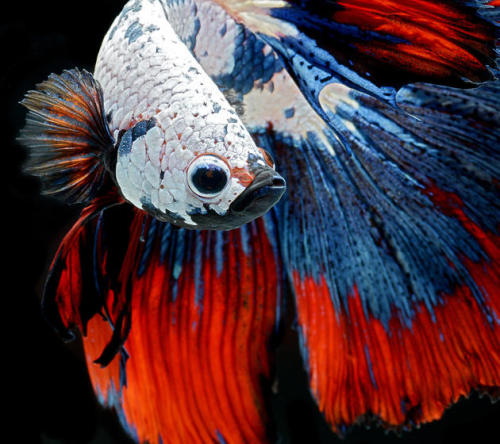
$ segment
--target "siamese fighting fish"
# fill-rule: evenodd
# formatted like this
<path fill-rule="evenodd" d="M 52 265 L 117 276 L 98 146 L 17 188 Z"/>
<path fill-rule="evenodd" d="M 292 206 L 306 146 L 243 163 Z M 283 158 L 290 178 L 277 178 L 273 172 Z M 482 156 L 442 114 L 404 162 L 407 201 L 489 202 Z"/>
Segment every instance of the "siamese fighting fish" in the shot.
<path fill-rule="evenodd" d="M 18 139 L 30 152 L 25 171 L 40 177 L 45 193 L 81 207 L 80 216 L 63 239 L 51 265 L 42 300 L 45 316 L 66 341 L 81 337 L 92 384 L 100 403 L 115 410 L 132 438 L 141 443 L 262 443 L 276 441 L 270 406 L 275 390 L 276 347 L 285 327 L 285 309 L 292 310 L 312 397 L 335 434 L 352 425 L 374 420 L 380 427 L 402 430 L 440 418 L 448 406 L 475 390 L 498 395 L 500 380 L 500 88 L 497 55 L 499 2 L 478 0 L 130 0 L 104 36 L 93 73 L 75 68 L 51 75 L 23 98 L 28 117 Z"/>

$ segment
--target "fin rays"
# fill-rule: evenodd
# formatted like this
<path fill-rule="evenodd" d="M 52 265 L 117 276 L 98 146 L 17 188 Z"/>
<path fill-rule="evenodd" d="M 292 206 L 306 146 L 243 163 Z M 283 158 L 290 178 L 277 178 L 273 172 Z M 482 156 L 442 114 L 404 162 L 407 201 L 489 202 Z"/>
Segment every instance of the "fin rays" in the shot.
<path fill-rule="evenodd" d="M 26 171 L 41 178 L 45 193 L 59 197 L 70 203 L 88 202 L 95 196 L 104 181 L 106 156 L 112 152 L 114 142 L 104 117 L 102 93 L 98 84 L 88 72 L 75 69 L 63 72 L 60 76 L 51 75 L 48 80 L 38 85 L 37 90 L 28 92 L 21 103 L 28 109 L 25 127 L 17 140 L 29 148 L 29 157 L 26 167 Z"/>

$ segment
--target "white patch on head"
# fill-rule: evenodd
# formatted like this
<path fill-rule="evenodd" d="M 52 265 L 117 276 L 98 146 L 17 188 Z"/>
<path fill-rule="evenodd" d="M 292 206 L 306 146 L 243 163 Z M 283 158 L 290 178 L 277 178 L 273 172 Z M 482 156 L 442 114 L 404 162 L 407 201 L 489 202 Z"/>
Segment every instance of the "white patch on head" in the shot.
<path fill-rule="evenodd" d="M 313 132 L 323 143 L 331 155 L 335 155 L 332 145 L 324 133 L 324 129 L 328 127 L 322 119 L 312 108 L 286 71 L 275 72 L 271 79 L 261 88 L 254 88 L 243 97 L 244 113 L 242 117 L 249 129 L 264 127 L 270 123 L 286 136 L 308 138 L 308 132 Z M 266 103 L 266 121 L 262 121 L 262 103 Z M 290 110 L 290 115 L 286 116 L 286 110 Z M 336 137 L 335 133 L 330 134 Z"/>
<path fill-rule="evenodd" d="M 95 76 L 103 88 L 104 106 L 111 118 L 110 127 L 115 136 L 119 130 L 127 130 L 139 122 L 155 118 L 156 125 L 144 135 L 136 139 L 132 145 L 130 151 L 118 156 L 116 171 L 117 180 L 125 198 L 141 209 L 145 201 L 161 212 L 171 212 L 183 219 L 185 223 L 193 223 L 189 215 L 206 211 L 203 201 L 189 192 L 186 183 L 186 170 L 193 158 L 203 153 L 213 153 L 223 157 L 231 168 L 246 168 L 249 155 L 261 156 L 251 137 L 237 115 L 217 87 L 181 41 L 166 19 L 162 5 L 158 2 L 140 2 L 140 8 L 134 7 L 135 2 L 129 2 L 121 15 L 115 21 L 103 42 L 96 65 Z M 230 205 L 244 189 L 235 178 L 220 197 L 219 201 L 210 203 L 210 208 L 221 215 L 225 214 Z"/>

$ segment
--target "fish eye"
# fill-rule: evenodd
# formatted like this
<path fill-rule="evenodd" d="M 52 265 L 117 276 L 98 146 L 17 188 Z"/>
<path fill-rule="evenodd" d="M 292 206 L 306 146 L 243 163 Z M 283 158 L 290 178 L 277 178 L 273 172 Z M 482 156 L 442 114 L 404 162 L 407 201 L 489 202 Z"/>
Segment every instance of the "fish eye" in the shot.
<path fill-rule="evenodd" d="M 188 168 L 187 175 L 188 185 L 193 192 L 199 196 L 209 198 L 214 197 L 221 193 L 225 188 L 229 181 L 230 175 L 230 170 L 226 162 L 214 155 L 208 154 L 200 156 L 194 160 Z"/>

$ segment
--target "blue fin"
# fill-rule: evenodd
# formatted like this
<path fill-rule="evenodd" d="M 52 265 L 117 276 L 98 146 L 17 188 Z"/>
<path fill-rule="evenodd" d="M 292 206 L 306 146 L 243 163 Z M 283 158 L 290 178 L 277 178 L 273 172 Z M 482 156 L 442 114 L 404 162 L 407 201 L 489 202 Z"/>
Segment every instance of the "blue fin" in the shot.
<path fill-rule="evenodd" d="M 388 102 L 394 105 L 397 89 L 406 84 L 417 82 L 427 82 L 451 86 L 473 86 L 493 77 L 496 66 L 496 40 L 498 36 L 498 9 L 479 0 L 466 3 L 458 1 L 413 0 L 409 3 L 386 0 L 342 0 L 325 2 L 318 0 L 286 0 L 282 2 L 241 2 L 222 4 L 236 20 L 242 22 L 273 48 L 282 58 L 286 67 L 307 98 L 314 106 L 323 87 L 331 83 L 340 83 Z"/>
<path fill-rule="evenodd" d="M 497 122 L 500 108 L 500 84 L 490 83 L 476 89 L 464 90 L 422 84 L 405 87 L 399 93 L 400 109 L 342 85 L 328 85 L 319 101 L 335 131 L 325 122 L 321 130 L 305 128 L 297 118 L 294 134 L 283 134 L 278 126 L 255 134 L 259 145 L 273 152 L 279 172 L 287 179 L 288 197 L 282 207 L 280 232 L 284 263 L 295 293 L 304 359 L 308 368 L 312 392 L 330 424 L 338 431 L 370 413 L 388 427 L 405 427 L 439 418 L 447 406 L 474 388 L 489 389 L 500 385 L 500 197 L 500 127 Z"/>

